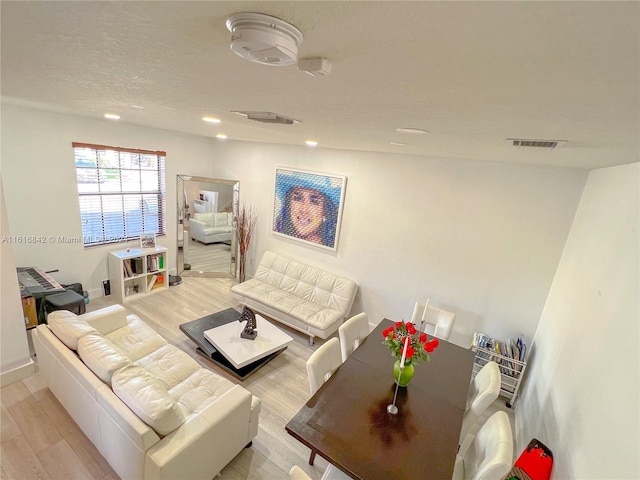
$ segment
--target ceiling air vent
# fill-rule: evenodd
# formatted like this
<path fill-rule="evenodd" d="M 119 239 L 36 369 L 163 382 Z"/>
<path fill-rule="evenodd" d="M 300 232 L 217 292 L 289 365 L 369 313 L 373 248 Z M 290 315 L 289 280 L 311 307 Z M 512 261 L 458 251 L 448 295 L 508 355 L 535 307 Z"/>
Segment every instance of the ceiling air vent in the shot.
<path fill-rule="evenodd" d="M 550 140 L 530 139 L 526 139 L 506 138 L 509 144 L 515 147 L 528 148 L 553 149 L 566 143 L 566 140 Z"/>
<path fill-rule="evenodd" d="M 245 111 L 234 111 L 234 113 L 246 116 L 250 120 L 252 120 L 264 123 L 284 124 L 288 124 L 299 123 L 298 120 L 293 119 L 271 112 Z"/>

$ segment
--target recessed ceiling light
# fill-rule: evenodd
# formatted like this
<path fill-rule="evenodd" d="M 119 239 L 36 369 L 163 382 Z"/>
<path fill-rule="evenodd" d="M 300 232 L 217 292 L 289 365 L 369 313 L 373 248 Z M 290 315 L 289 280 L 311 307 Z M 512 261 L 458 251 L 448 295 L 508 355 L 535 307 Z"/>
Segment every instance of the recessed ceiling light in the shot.
<path fill-rule="evenodd" d="M 225 139 L 227 139 L 227 135 L 225 134 L 218 134 L 217 133 L 216 138 L 224 140 Z"/>
<path fill-rule="evenodd" d="M 309 140 L 305 141 L 305 143 L 307 146 L 314 147 L 318 145 L 318 142 L 314 140 Z"/>
<path fill-rule="evenodd" d="M 105 118 L 113 120 L 119 120 L 120 118 L 120 116 L 116 114 L 112 114 L 108 113 L 104 115 Z"/>
<path fill-rule="evenodd" d="M 404 133 L 419 134 L 423 134 L 428 133 L 428 131 L 423 129 L 413 128 L 397 128 L 396 131 L 399 132 Z"/>
<path fill-rule="evenodd" d="M 218 124 L 222 121 L 216 118 L 206 116 L 201 119 L 204 121 L 210 123 Z"/>
<path fill-rule="evenodd" d="M 397 146 L 404 146 L 407 144 L 405 143 L 392 141 L 388 142 L 392 145 Z"/>

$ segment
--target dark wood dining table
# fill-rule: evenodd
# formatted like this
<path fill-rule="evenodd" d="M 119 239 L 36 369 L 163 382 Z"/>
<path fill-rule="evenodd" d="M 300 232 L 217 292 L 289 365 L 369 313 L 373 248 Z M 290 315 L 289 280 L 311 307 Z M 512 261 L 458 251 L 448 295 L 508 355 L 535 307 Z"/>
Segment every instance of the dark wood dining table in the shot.
<path fill-rule="evenodd" d="M 383 343 L 382 331 L 394 322 L 384 319 L 333 375 L 286 425 L 286 431 L 302 443 L 353 478 L 363 480 L 451 479 L 455 461 L 474 360 L 473 352 L 441 339 L 440 345 L 431 355 L 430 362 L 421 363 L 415 367 L 415 375 L 408 387 L 398 389 L 396 403 L 398 415 L 387 414 L 387 407 L 393 400 L 395 389 L 393 374 L 394 357 Z"/>

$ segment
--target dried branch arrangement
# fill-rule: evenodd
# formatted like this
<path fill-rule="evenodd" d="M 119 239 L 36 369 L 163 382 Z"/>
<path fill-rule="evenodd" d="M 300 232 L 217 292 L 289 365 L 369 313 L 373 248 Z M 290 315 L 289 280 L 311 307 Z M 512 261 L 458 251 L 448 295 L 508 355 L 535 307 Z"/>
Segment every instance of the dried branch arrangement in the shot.
<path fill-rule="evenodd" d="M 236 234 L 240 256 L 239 275 L 239 282 L 243 282 L 245 279 L 245 265 L 246 255 L 250 247 L 251 241 L 254 233 L 257 220 L 257 214 L 253 205 L 243 205 L 239 205 L 238 214 L 236 221 Z"/>

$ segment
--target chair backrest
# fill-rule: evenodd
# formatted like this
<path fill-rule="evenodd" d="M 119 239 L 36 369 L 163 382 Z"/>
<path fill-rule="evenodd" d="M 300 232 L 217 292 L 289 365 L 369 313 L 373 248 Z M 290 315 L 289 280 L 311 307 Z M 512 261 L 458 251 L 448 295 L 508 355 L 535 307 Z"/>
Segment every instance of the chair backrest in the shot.
<path fill-rule="evenodd" d="M 339 339 L 334 337 L 327 341 L 316 350 L 307 361 L 306 364 L 310 387 L 310 391 L 312 395 L 319 389 L 342 364 L 341 357 L 340 343 Z"/>
<path fill-rule="evenodd" d="M 476 375 L 473 380 L 470 387 L 469 398 L 467 410 L 472 412 L 476 415 L 481 415 L 486 409 L 498 396 L 500 392 L 501 382 L 500 370 L 498 364 L 494 361 L 489 361 L 484 365 Z"/>
<path fill-rule="evenodd" d="M 497 398 L 500 392 L 501 384 L 501 377 L 499 368 L 496 362 L 489 360 L 480 370 L 476 375 L 470 385 L 465 416 L 463 420 L 460 437 L 460 451 L 463 455 L 469 446 L 473 436 L 471 432 L 473 428 L 478 422 L 485 411 Z"/>
<path fill-rule="evenodd" d="M 293 480 L 312 480 L 310 476 L 303 470 L 297 465 L 295 465 L 290 469 L 289 473 L 289 477 Z"/>
<path fill-rule="evenodd" d="M 352 478 L 349 477 L 332 464 L 329 464 L 327 468 L 323 474 L 320 480 L 349 480 Z M 310 476 L 301 468 L 297 465 L 294 465 L 291 469 L 289 473 L 289 477 L 293 480 L 312 480 Z"/>
<path fill-rule="evenodd" d="M 512 432 L 508 416 L 504 411 L 498 411 L 489 418 L 480 429 L 475 438 L 472 446 L 464 457 L 464 480 L 493 480 L 503 478 L 509 471 L 513 462 L 513 453 L 514 449 Z"/>
<path fill-rule="evenodd" d="M 369 335 L 369 325 L 366 313 L 361 313 L 350 318 L 341 325 L 338 330 L 341 348 L 342 362 L 346 361 L 349 356 L 362 342 Z"/>
<path fill-rule="evenodd" d="M 452 330 L 455 319 L 455 313 L 428 305 L 425 320 L 426 322 L 423 330 L 428 334 L 444 340 L 448 340 Z M 425 310 L 425 304 L 416 301 L 412 317 L 412 323 L 419 328 L 421 324 Z"/>

